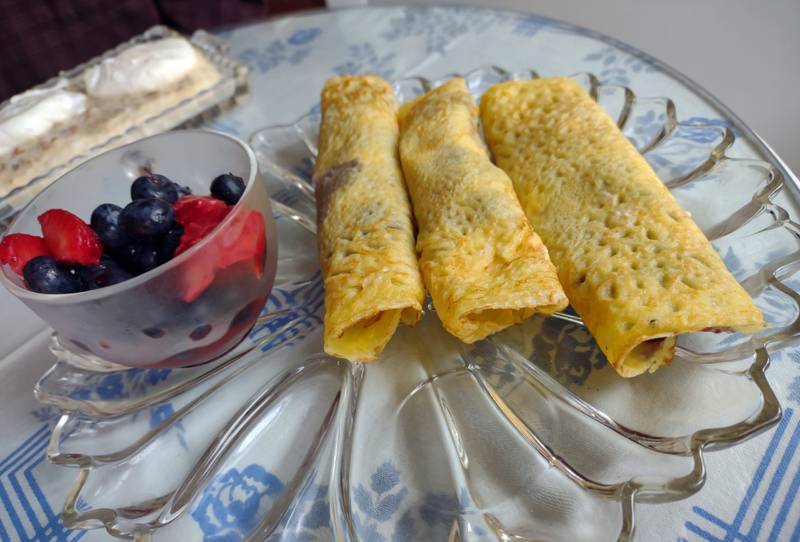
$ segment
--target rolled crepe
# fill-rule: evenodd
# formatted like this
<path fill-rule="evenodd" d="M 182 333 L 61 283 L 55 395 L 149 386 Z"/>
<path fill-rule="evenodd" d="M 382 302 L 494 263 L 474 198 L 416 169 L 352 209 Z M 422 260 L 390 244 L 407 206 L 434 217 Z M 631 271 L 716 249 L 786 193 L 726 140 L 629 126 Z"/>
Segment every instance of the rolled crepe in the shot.
<path fill-rule="evenodd" d="M 391 87 L 378 76 L 342 76 L 329 79 L 323 88 L 321 100 L 322 116 L 314 181 L 317 204 L 318 246 L 325 289 L 324 349 L 328 354 L 356 361 L 371 361 L 376 359 L 394 333 L 400 321 L 409 325 L 415 324 L 421 316 L 424 291 L 415 252 L 411 210 L 397 154 L 398 128 L 395 98 Z"/>
<path fill-rule="evenodd" d="M 551 313 L 565 307 L 567 301 L 545 247 L 532 229 L 518 201 L 508 176 L 492 164 L 477 131 L 477 106 L 462 78 L 452 80 L 403 106 L 400 112 L 400 156 L 419 229 L 417 247 L 422 275 L 439 317 L 446 329 L 464 342 L 471 343 L 518 322 L 536 312 Z"/>
<path fill-rule="evenodd" d="M 745 290 L 736 281 L 699 228 L 675 200 L 639 152 L 630 143 L 607 113 L 571 78 L 555 78 L 501 83 L 491 88 L 481 100 L 481 114 L 485 135 L 497 164 L 508 173 L 528 217 L 548 247 L 570 301 L 618 374 L 629 377 L 659 368 L 673 359 L 677 334 L 715 329 L 754 332 L 764 327 L 763 317 Z"/>

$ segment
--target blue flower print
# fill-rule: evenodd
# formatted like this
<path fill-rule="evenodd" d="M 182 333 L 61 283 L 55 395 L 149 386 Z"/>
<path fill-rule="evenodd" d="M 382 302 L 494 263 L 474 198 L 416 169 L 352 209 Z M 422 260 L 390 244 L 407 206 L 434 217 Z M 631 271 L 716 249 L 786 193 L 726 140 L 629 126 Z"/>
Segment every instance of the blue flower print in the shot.
<path fill-rule="evenodd" d="M 68 393 L 68 397 L 79 400 L 86 400 L 90 398 L 92 394 L 92 390 L 86 386 L 82 388 L 77 388 L 73 390 Z"/>
<path fill-rule="evenodd" d="M 401 517 L 396 524 L 394 533 L 392 537 L 392 542 L 413 542 L 418 539 L 417 532 L 411 510 L 407 510 Z"/>
<path fill-rule="evenodd" d="M 151 369 L 147 371 L 146 378 L 147 384 L 154 385 L 161 381 L 165 380 L 171 373 L 173 369 Z"/>
<path fill-rule="evenodd" d="M 320 34 L 321 30 L 317 26 L 312 28 L 302 29 L 297 31 L 288 38 L 287 41 L 290 44 L 296 46 L 305 45 L 309 43 L 313 40 Z"/>
<path fill-rule="evenodd" d="M 118 373 L 113 373 L 103 377 L 97 389 L 97 394 L 100 398 L 105 400 L 123 398 L 126 394 L 122 375 Z"/>
<path fill-rule="evenodd" d="M 794 403 L 800 404 L 800 377 L 795 377 L 791 383 L 788 388 L 788 400 L 796 402 Z"/>
<path fill-rule="evenodd" d="M 605 84 L 626 86 L 630 84 L 629 73 L 651 73 L 656 71 L 655 67 L 645 60 L 624 52 L 612 46 L 608 46 L 586 56 L 583 60 L 594 64 L 598 64 L 597 68 L 591 70 L 600 78 L 601 82 Z"/>
<path fill-rule="evenodd" d="M 240 60 L 253 70 L 263 74 L 283 64 L 298 65 L 311 53 L 311 44 L 321 32 L 319 28 L 300 29 L 285 40 L 278 39 L 271 42 L 263 48 L 247 48 L 238 55 Z"/>
<path fill-rule="evenodd" d="M 250 340 L 255 341 L 262 340 L 268 335 L 283 330 L 268 341 L 260 348 L 265 353 L 278 347 L 291 345 L 300 340 L 321 326 L 323 322 L 322 318 L 324 309 L 324 293 L 321 276 L 318 271 L 309 281 L 305 281 L 296 287 L 287 289 L 274 287 L 269 297 L 265 310 L 272 311 L 288 308 L 287 312 L 268 321 L 255 326 L 249 336 Z"/>
<path fill-rule="evenodd" d="M 311 507 L 303 518 L 303 526 L 307 529 L 318 529 L 330 526 L 330 514 L 327 498 L 328 485 L 322 485 L 318 487 Z"/>
<path fill-rule="evenodd" d="M 396 493 L 388 493 L 399 484 L 399 473 L 393 465 L 387 462 L 379 466 L 371 478 L 370 491 L 360 484 L 356 487 L 354 494 L 354 500 L 361 511 L 371 518 L 381 522 L 388 520 L 397 510 L 407 491 L 404 487 Z"/>
<path fill-rule="evenodd" d="M 419 514 L 429 531 L 427 538 L 439 540 L 447 539 L 454 522 L 461 523 L 462 517 L 474 509 L 469 493 L 466 488 L 462 488 L 459 497 L 448 493 L 428 493 L 419 509 Z M 483 528 L 473 524 L 472 530 L 478 537 L 486 533 Z"/>
<path fill-rule="evenodd" d="M 150 412 L 149 427 L 154 427 L 173 415 L 175 414 L 174 408 L 172 407 L 171 403 L 164 403 L 150 408 Z"/>
<path fill-rule="evenodd" d="M 449 44 L 464 36 L 474 36 L 493 26 L 509 19 L 512 15 L 469 6 L 409 6 L 403 9 L 403 14 L 389 19 L 388 28 L 380 35 L 387 41 L 391 42 L 412 37 L 424 39 L 427 54 L 444 54 Z"/>
<path fill-rule="evenodd" d="M 698 143 L 709 143 L 720 138 L 720 134 L 718 130 L 712 129 L 695 129 L 691 130 L 684 130 L 680 132 L 680 137 Z M 729 129 L 733 132 L 735 137 L 739 137 L 739 134 L 730 120 L 724 119 L 694 116 L 682 121 L 682 124 L 689 125 L 695 125 L 716 126 Z"/>
<path fill-rule="evenodd" d="M 379 465 L 371 476 L 369 488 L 360 483 L 354 490 L 353 499 L 361 514 L 354 514 L 355 527 L 360 539 L 375 542 L 383 542 L 387 539 L 379 532 L 379 525 L 388 521 L 396 514 L 408 492 L 406 488 L 400 486 L 400 474 L 396 467 L 390 461 Z"/>
<path fill-rule="evenodd" d="M 338 65 L 333 68 L 334 73 L 341 75 L 346 74 L 369 73 L 375 73 L 385 78 L 389 79 L 393 77 L 394 73 L 394 69 L 393 64 L 397 53 L 392 52 L 384 55 L 379 55 L 373 45 L 369 43 L 364 43 L 360 44 L 348 46 L 347 61 Z"/>
<path fill-rule="evenodd" d="M 459 513 L 459 501 L 455 496 L 447 493 L 428 493 L 425 498 L 420 508 L 420 515 L 423 520 L 428 526 L 433 527 L 439 526 L 448 531 L 453 520 Z"/>
<path fill-rule="evenodd" d="M 527 15 L 516 18 L 513 23 L 512 30 L 513 34 L 526 37 L 533 37 L 542 29 L 552 23 L 552 20 L 540 16 L 532 15 Z"/>
<path fill-rule="evenodd" d="M 238 542 L 244 540 L 253 528 L 258 524 L 259 518 L 274 502 L 283 489 L 283 485 L 277 477 L 257 464 L 251 464 L 241 471 L 233 467 L 215 479 L 206 489 L 191 515 L 198 524 L 204 535 L 204 542 Z"/>

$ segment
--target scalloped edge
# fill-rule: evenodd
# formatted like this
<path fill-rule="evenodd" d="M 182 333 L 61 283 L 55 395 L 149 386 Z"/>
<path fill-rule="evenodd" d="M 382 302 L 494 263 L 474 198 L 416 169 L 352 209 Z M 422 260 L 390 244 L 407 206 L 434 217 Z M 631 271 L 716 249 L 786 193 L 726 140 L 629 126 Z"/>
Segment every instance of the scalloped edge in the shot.
<path fill-rule="evenodd" d="M 765 374 L 770 361 L 769 347 L 775 346 L 777 340 L 767 339 L 755 350 L 756 356 L 747 373 L 762 395 L 762 408 L 742 422 L 726 427 L 704 429 L 683 437 L 675 437 L 670 441 L 688 441 L 688 448 L 676 452 L 645 445 L 643 436 L 615 423 L 611 429 L 629 439 L 635 434 L 634 442 L 661 453 L 693 457 L 694 467 L 689 474 L 654 487 L 631 480 L 611 486 L 602 486 L 586 478 L 566 464 L 554 465 L 584 489 L 597 492 L 620 503 L 623 521 L 618 540 L 630 540 L 634 534 L 636 521 L 635 506 L 637 502 L 665 502 L 683 499 L 697 492 L 705 482 L 706 471 L 704 452 L 735 445 L 767 429 L 781 418 L 781 408 Z M 343 441 L 348 443 L 347 432 L 352 430 L 354 408 L 349 401 L 343 401 L 343 418 L 336 421 L 338 427 L 331 480 L 337 481 L 338 487 L 331 495 L 331 511 L 335 512 L 333 530 L 346 539 L 356 539 L 351 522 L 344 518 L 350 517 L 350 505 L 345 486 L 349 464 L 349 450 L 340 448 Z M 758 201 L 761 205 L 756 212 L 736 226 L 740 227 L 758 213 L 767 210 L 774 213 L 777 222 L 798 226 L 789 219 L 786 210 L 771 201 L 783 185 L 784 178 L 779 168 L 770 163 L 747 158 L 750 163 L 761 163 L 772 173 L 771 181 L 753 197 L 753 202 Z M 671 182 L 670 188 L 686 183 L 708 171 L 723 160 L 742 160 L 725 156 L 725 152 L 735 140 L 733 132 L 726 127 L 725 135 L 706 161 L 682 177 Z M 668 124 L 642 152 L 652 149 L 679 126 L 702 128 L 710 125 L 678 123 L 673 102 L 667 100 Z M 786 257 L 774 268 L 770 281 L 774 281 L 788 291 L 796 302 L 800 302 L 800 295 L 782 284 L 776 277 L 779 271 L 800 262 L 800 253 L 793 253 L 794 258 Z M 304 135 L 302 125 L 318 114 L 313 113 L 305 115 L 293 123 L 271 126 L 270 129 L 295 129 L 311 151 L 315 150 Z M 75 512 L 76 491 L 64 505 L 65 525 L 69 516 L 71 525 L 90 519 L 89 515 Z M 627 87 L 617 87 L 625 90 L 625 104 L 620 115 L 620 125 L 624 126 L 636 97 Z M 800 337 L 800 316 L 790 327 L 791 334 L 780 337 L 778 347 L 784 346 Z M 82 486 L 89 472 L 82 469 L 72 488 Z M 356 398 L 362 373 L 356 372 L 353 394 Z M 595 97 L 599 83 L 594 76 L 588 74 Z M 115 534 L 113 526 L 96 516 L 110 534 Z M 467 75 L 487 69 L 508 73 L 500 68 L 489 67 L 472 70 Z M 286 178 L 283 171 L 269 171 L 273 177 Z M 262 130 L 257 130 L 249 139 L 253 145 Z M 572 315 L 561 315 L 576 324 L 581 322 Z M 289 182 L 297 188 L 296 181 L 308 186 L 303 180 L 290 178 Z M 577 477 L 566 474 L 565 469 L 570 469 Z M 399 81 L 424 78 L 406 77 Z M 291 209 L 286 210 L 291 213 L 298 214 Z M 594 418 L 599 424 L 604 421 Z"/>
<path fill-rule="evenodd" d="M 800 315 L 794 322 L 780 329 L 791 332 L 762 338 L 753 338 L 754 359 L 746 374 L 759 391 L 762 398 L 762 408 L 743 421 L 726 427 L 707 428 L 686 436 L 665 438 L 643 435 L 615 422 L 604 413 L 586 403 L 555 381 L 572 400 L 582 402 L 591 410 L 591 414 L 572 404 L 573 408 L 638 445 L 659 453 L 692 457 L 694 466 L 687 475 L 656 486 L 631 480 L 613 485 L 601 484 L 587 478 L 564 461 L 543 442 L 534 447 L 546 458 L 559 458 L 551 463 L 581 488 L 618 500 L 621 504 L 623 521 L 618 540 L 632 540 L 635 530 L 635 507 L 638 502 L 669 502 L 687 498 L 701 489 L 706 480 L 705 452 L 734 446 L 768 429 L 782 418 L 782 409 L 765 375 L 771 359 L 768 348 L 778 342 L 780 348 L 800 338 Z M 775 223 L 800 229 L 799 225 L 790 220 L 788 212 L 772 200 L 784 185 L 782 172 L 772 164 L 761 160 L 728 157 L 725 152 L 737 141 L 731 128 L 712 125 L 679 122 L 675 103 L 670 99 L 639 97 L 628 87 L 617 85 L 602 85 L 597 77 L 591 73 L 579 72 L 570 77 L 586 77 L 592 97 L 597 99 L 600 87 L 621 89 L 624 94 L 624 103 L 616 120 L 619 127 L 624 128 L 637 101 L 664 100 L 666 117 L 663 127 L 640 151 L 643 155 L 653 150 L 679 128 L 698 129 L 721 129 L 724 134 L 705 160 L 683 175 L 664 184 L 671 189 L 681 186 L 706 174 L 725 161 L 760 164 L 770 173 L 770 181 L 752 197 L 750 204 L 760 205 L 733 227 L 721 228 L 708 237 L 716 238 L 732 233 L 767 209 L 776 215 Z M 507 79 L 521 77 L 538 77 L 536 71 L 514 72 L 492 65 L 473 69 L 463 74 L 456 73 L 432 80 L 421 76 L 403 77 L 391 83 L 397 95 L 408 82 L 417 83 L 425 92 L 456 76 L 469 80 L 474 74 L 489 71 Z M 279 129 L 295 129 L 312 154 L 316 155 L 316 147 L 309 143 L 300 128 L 319 113 L 308 113 L 291 123 L 273 125 L 255 131 L 248 140 L 258 156 L 258 139 L 265 131 Z M 800 262 L 800 250 L 782 259 L 774 269 L 764 287 L 772 283 L 800 305 L 800 294 L 783 284 L 776 276 L 781 269 Z M 273 176 L 296 187 L 300 184 L 308 186 L 302 179 L 274 164 L 259 164 Z M 583 325 L 580 318 L 570 314 L 554 313 L 556 318 Z M 483 393 L 496 405 L 495 397 L 485 387 L 489 385 L 478 377 Z M 698 358 L 702 356 L 684 350 L 684 358 Z M 669 449 L 684 441 L 688 446 Z M 736 216 L 744 208 L 735 211 L 729 218 Z"/>

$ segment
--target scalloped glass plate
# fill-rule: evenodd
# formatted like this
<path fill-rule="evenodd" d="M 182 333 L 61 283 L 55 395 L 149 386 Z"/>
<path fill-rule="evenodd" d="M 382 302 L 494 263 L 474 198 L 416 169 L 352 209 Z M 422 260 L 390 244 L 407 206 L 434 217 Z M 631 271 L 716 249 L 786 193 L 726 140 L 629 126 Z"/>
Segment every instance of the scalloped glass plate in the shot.
<path fill-rule="evenodd" d="M 591 74 L 574 75 L 609 112 L 693 217 L 762 310 L 772 327 L 757 336 L 700 334 L 682 337 L 676 362 L 654 373 L 627 380 L 615 375 L 574 312 L 534 318 L 479 343 L 465 346 L 445 332 L 431 309 L 416 328 L 401 328 L 378 364 L 360 365 L 336 360 L 321 354 L 322 284 L 316 257 L 313 192 L 310 183 L 319 115 L 311 114 L 292 124 L 262 129 L 250 139 L 276 203 L 281 248 L 275 289 L 249 339 L 224 358 L 200 367 L 169 370 L 94 371 L 77 368 L 55 342 L 52 349 L 60 359 L 37 383 L 36 397 L 63 410 L 48 447 L 49 460 L 77 471 L 61 518 L 69 527 L 103 527 L 113 535 L 127 537 L 149 533 L 152 539 L 387 540 L 626 540 L 634 534 L 636 503 L 678 500 L 699 491 L 705 480 L 704 452 L 740 443 L 778 421 L 782 411 L 764 375 L 773 351 L 798 335 L 800 312 L 797 294 L 800 246 L 798 227 L 772 199 L 782 186 L 781 174 L 766 162 L 725 156 L 735 137 L 727 127 L 682 123 L 670 99 L 636 97 L 629 88 L 601 85 Z M 464 76 L 476 97 L 497 81 L 536 75 L 482 67 Z M 394 84 L 402 101 L 437 83 L 410 77 Z"/>

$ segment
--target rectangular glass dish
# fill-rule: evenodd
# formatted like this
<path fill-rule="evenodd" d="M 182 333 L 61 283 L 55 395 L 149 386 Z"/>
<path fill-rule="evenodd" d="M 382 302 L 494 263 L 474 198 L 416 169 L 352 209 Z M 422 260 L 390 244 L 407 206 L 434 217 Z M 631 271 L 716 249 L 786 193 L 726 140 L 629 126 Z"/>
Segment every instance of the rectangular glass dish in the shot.
<path fill-rule="evenodd" d="M 7 192 L 0 190 L 0 232 L 10 218 L 38 193 L 61 175 L 95 155 L 135 140 L 181 126 L 194 126 L 207 121 L 247 98 L 249 88 L 247 67 L 237 62 L 230 57 L 225 43 L 206 31 L 198 30 L 188 40 L 219 73 L 219 80 L 189 97 L 176 100 L 143 121 L 127 126 L 123 126 L 115 133 L 110 131 L 106 140 L 88 148 L 81 148 L 68 159 L 41 173 L 19 186 L 10 188 Z M 178 32 L 164 26 L 155 26 L 97 57 L 70 70 L 61 73 L 30 90 L 49 90 L 63 83 L 64 79 L 72 81 L 81 76 L 89 69 L 101 63 L 106 59 L 115 56 L 136 45 L 165 38 L 182 37 Z M 51 138 L 66 137 L 74 126 L 67 125 L 48 134 Z M 0 104 L 0 110 L 9 103 L 10 99 Z"/>

